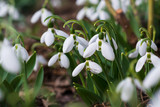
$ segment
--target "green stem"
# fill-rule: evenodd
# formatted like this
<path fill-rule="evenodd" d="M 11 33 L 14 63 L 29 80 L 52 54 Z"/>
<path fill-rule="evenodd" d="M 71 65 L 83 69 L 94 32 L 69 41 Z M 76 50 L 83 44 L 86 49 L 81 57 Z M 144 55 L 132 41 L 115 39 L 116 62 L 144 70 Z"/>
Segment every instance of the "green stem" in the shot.
<path fill-rule="evenodd" d="M 85 89 L 85 82 L 82 74 L 80 72 L 79 76 L 83 86 Z"/>

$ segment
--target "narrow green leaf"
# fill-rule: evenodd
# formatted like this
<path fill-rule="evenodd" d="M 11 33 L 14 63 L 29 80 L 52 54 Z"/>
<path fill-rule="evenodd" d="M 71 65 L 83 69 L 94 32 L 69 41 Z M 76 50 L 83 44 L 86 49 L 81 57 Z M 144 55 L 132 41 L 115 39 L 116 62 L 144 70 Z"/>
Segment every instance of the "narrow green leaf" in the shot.
<path fill-rule="evenodd" d="M 8 74 L 8 72 L 6 72 L 0 65 L 0 84 L 3 83 L 3 82 L 6 78 Z"/>
<path fill-rule="evenodd" d="M 93 92 L 94 92 L 94 86 L 92 85 L 94 85 L 92 81 L 91 74 L 90 76 L 89 72 L 87 72 L 87 76 L 86 81 L 88 90 L 89 90 Z"/>
<path fill-rule="evenodd" d="M 23 75 L 19 75 L 17 76 L 12 80 L 10 84 L 11 84 L 11 85 L 15 90 L 17 87 L 17 85 L 18 87 L 21 80 L 22 76 Z"/>
<path fill-rule="evenodd" d="M 43 67 L 41 67 L 39 72 L 38 73 L 37 77 L 34 88 L 34 92 L 35 96 L 37 95 L 41 87 L 43 82 L 44 72 Z"/>
<path fill-rule="evenodd" d="M 27 62 L 26 64 L 26 68 L 27 78 L 30 76 L 33 71 L 34 65 L 35 67 L 36 57 L 36 52 L 33 53 L 33 54 Z"/>

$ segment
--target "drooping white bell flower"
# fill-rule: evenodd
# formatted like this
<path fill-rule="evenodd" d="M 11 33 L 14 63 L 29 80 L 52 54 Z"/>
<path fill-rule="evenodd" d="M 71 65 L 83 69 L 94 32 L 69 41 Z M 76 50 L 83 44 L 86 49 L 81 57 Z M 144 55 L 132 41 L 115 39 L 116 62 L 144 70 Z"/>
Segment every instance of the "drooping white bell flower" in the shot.
<path fill-rule="evenodd" d="M 115 55 L 114 54 L 113 49 L 110 45 L 109 43 L 105 42 L 105 41 L 98 38 L 97 38 L 96 42 L 91 43 L 86 49 L 84 52 L 83 57 L 86 58 L 90 57 L 91 56 L 95 53 L 96 49 L 97 51 L 101 51 L 102 55 L 107 59 L 111 61 L 113 61 L 115 59 Z"/>
<path fill-rule="evenodd" d="M 91 39 L 90 38 L 89 45 L 92 43 L 97 42 L 95 41 L 99 38 L 99 34 L 94 35 Z M 112 41 L 115 49 L 117 50 L 118 48 L 116 41 L 115 42 L 114 38 L 112 38 Z M 105 38 L 104 36 L 104 42 L 106 39 L 109 43 L 110 44 L 111 44 L 109 40 L 107 33 Z"/>
<path fill-rule="evenodd" d="M 137 42 L 136 46 L 136 50 L 132 53 L 129 54 L 129 58 L 136 58 L 138 56 L 138 52 L 141 56 L 144 56 L 146 53 L 147 48 L 147 44 L 148 43 L 144 42 L 142 44 L 140 43 L 144 40 L 142 39 L 141 39 Z M 155 51 L 159 50 L 158 49 L 156 45 L 152 40 L 151 43 L 151 48 Z"/>
<path fill-rule="evenodd" d="M 73 70 L 72 75 L 74 77 L 78 75 L 84 68 L 85 66 L 86 68 L 87 69 L 85 70 L 90 71 L 95 74 L 98 74 L 102 72 L 102 68 L 96 63 L 92 61 L 88 60 L 84 61 L 86 62 L 80 64 Z"/>
<path fill-rule="evenodd" d="M 51 0 L 51 5 L 54 7 L 60 7 L 62 5 L 62 1 L 60 0 Z"/>
<path fill-rule="evenodd" d="M 84 52 L 84 47 L 85 49 L 88 45 L 88 40 L 87 42 L 84 38 L 74 35 L 76 34 L 70 34 L 70 36 L 66 38 L 66 39 L 63 44 L 63 52 L 66 53 L 70 52 L 73 48 L 74 46 L 78 47 L 78 50 L 81 55 L 82 53 L 82 49 Z"/>
<path fill-rule="evenodd" d="M 29 55 L 27 51 L 24 47 L 21 46 L 21 44 L 14 44 L 16 45 L 12 48 L 15 53 L 16 53 L 17 57 L 24 61 L 27 61 L 29 57 Z"/>
<path fill-rule="evenodd" d="M 129 102 L 132 98 L 134 91 L 134 84 L 132 83 L 132 79 L 130 77 L 126 78 L 126 79 L 121 81 L 118 85 L 116 89 L 116 92 L 121 94 L 121 97 L 122 101 L 127 102 Z"/>
<path fill-rule="evenodd" d="M 86 0 L 76 0 L 76 5 L 81 6 L 79 5 L 84 5 L 86 2 Z"/>
<path fill-rule="evenodd" d="M 44 43 L 48 46 L 50 46 L 54 43 L 55 39 L 54 35 L 56 34 L 60 36 L 62 36 L 66 38 L 69 36 L 69 35 L 64 32 L 63 31 L 51 28 L 47 28 L 49 29 L 45 32 L 43 34 L 41 37 L 40 42 L 43 43 Z"/>
<path fill-rule="evenodd" d="M 41 55 L 37 55 L 36 58 L 36 62 L 34 67 L 34 71 L 37 71 L 40 65 L 41 64 L 46 65 L 47 63 L 46 59 Z"/>
<path fill-rule="evenodd" d="M 142 68 L 146 61 L 147 61 L 152 64 L 154 65 L 154 67 L 160 66 L 159 65 L 160 59 L 158 58 L 160 57 L 158 57 L 152 53 L 150 52 L 146 52 L 146 54 L 139 59 L 136 65 L 136 69 L 135 67 L 136 72 L 139 72 Z"/>
<path fill-rule="evenodd" d="M 54 63 L 58 60 L 59 63 L 61 67 L 63 67 L 67 69 L 68 67 L 69 69 L 70 63 L 68 58 L 64 53 L 60 52 L 56 54 L 57 55 L 52 56 L 48 63 L 48 66 L 53 66 L 51 65 L 56 64 Z"/>
<path fill-rule="evenodd" d="M 150 107 L 159 107 L 160 105 L 160 88 L 154 95 L 153 97 L 152 95 L 152 97 L 148 104 L 147 103 L 148 107 L 149 107 L 150 104 Z"/>
<path fill-rule="evenodd" d="M 0 53 L 0 57 L 1 61 L 0 61 L 3 68 L 8 72 L 12 73 L 16 73 L 20 72 L 21 67 L 20 64 L 20 63 L 14 51 L 13 51 L 11 46 L 8 40 L 6 39 L 4 39 L 4 40 L 1 47 Z"/>
<path fill-rule="evenodd" d="M 143 82 L 143 86 L 147 89 L 149 89 L 156 85 L 160 80 L 160 64 L 159 62 L 159 66 L 154 68 L 148 73 Z"/>
<path fill-rule="evenodd" d="M 143 85 L 138 79 L 134 79 L 134 83 L 136 87 L 144 92 L 145 92 L 145 89 Z"/>
<path fill-rule="evenodd" d="M 52 14 L 52 13 L 46 9 L 44 8 L 41 9 L 34 13 L 31 19 L 31 23 L 36 23 L 41 17 L 41 22 L 44 26 L 48 26 L 47 25 L 49 21 L 49 19 L 45 21 L 46 18 L 53 15 Z M 53 19 L 52 20 L 53 22 Z"/>
<path fill-rule="evenodd" d="M 18 20 L 20 15 L 17 9 L 13 6 L 8 4 L 3 1 L 0 1 L 0 17 L 5 17 L 8 13 L 14 20 Z"/>

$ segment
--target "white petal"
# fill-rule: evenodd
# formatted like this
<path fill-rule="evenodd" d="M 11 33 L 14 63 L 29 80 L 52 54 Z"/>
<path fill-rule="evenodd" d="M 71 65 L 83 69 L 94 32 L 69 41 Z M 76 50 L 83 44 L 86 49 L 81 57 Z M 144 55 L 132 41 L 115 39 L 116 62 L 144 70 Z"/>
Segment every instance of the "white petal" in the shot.
<path fill-rule="evenodd" d="M 94 42 L 96 42 L 97 39 L 99 34 L 97 34 L 93 36 L 90 40 L 88 44 L 90 45 L 91 44 Z"/>
<path fill-rule="evenodd" d="M 37 58 L 38 62 L 44 65 L 48 63 L 47 62 L 45 58 L 41 55 L 37 55 Z"/>
<path fill-rule="evenodd" d="M 151 105 L 151 107 L 159 107 L 160 103 L 160 90 L 158 88 L 158 90 L 154 95 L 152 99 L 151 97 L 151 101 L 149 101 L 148 105 Z"/>
<path fill-rule="evenodd" d="M 63 44 L 63 53 L 67 53 L 71 51 L 72 50 L 74 46 L 74 42 L 73 35 L 71 35 L 67 38 L 66 39 Z"/>
<path fill-rule="evenodd" d="M 86 2 L 86 0 L 76 0 L 76 5 L 80 6 L 78 5 L 84 5 Z"/>
<path fill-rule="evenodd" d="M 102 69 L 97 63 L 90 61 L 89 62 L 90 71 L 95 74 L 98 74 L 102 72 Z"/>
<path fill-rule="evenodd" d="M 143 42 L 142 46 L 140 42 L 139 48 L 139 52 L 141 56 L 145 55 L 147 47 L 147 46 L 146 42 Z"/>
<path fill-rule="evenodd" d="M 62 52 L 61 56 L 61 60 L 60 63 L 61 61 L 61 66 L 65 68 L 69 68 L 70 63 L 68 57 L 64 54 Z"/>
<path fill-rule="evenodd" d="M 134 83 L 138 89 L 143 90 L 141 91 L 145 91 L 144 87 L 140 82 L 138 79 L 134 79 Z"/>
<path fill-rule="evenodd" d="M 88 17 L 91 21 L 94 21 L 98 18 L 99 14 L 100 13 L 96 12 L 92 14 L 90 15 L 92 16 Z"/>
<path fill-rule="evenodd" d="M 138 50 L 136 50 L 132 53 L 130 53 L 128 57 L 131 58 L 136 58 L 138 55 Z"/>
<path fill-rule="evenodd" d="M 105 0 L 101 0 L 99 4 L 98 5 L 96 10 L 99 11 L 106 7 Z"/>
<path fill-rule="evenodd" d="M 145 63 L 145 62 L 147 58 L 147 54 L 145 54 L 145 55 L 141 57 L 138 61 L 136 65 L 136 70 L 135 68 L 136 72 L 139 72 L 142 68 Z"/>
<path fill-rule="evenodd" d="M 51 58 L 48 63 L 48 66 L 52 66 L 58 59 L 58 57 L 59 53 L 55 55 L 51 57 Z"/>
<path fill-rule="evenodd" d="M 91 8 L 87 8 L 86 11 L 86 17 L 89 18 L 90 18 L 95 11 L 95 8 L 93 7 L 89 7 Z"/>
<path fill-rule="evenodd" d="M 90 57 L 91 56 L 94 54 L 97 48 L 97 43 L 95 42 L 91 44 L 86 48 L 86 50 L 84 52 L 83 57 L 86 58 Z"/>
<path fill-rule="evenodd" d="M 45 31 L 41 37 L 40 42 L 43 43 L 45 42 L 45 37 L 48 33 L 46 30 L 46 33 Z"/>
<path fill-rule="evenodd" d="M 36 23 L 39 19 L 41 16 L 41 10 L 39 10 L 35 13 L 34 13 L 31 19 L 31 23 Z"/>
<path fill-rule="evenodd" d="M 118 93 L 121 92 L 123 87 L 125 84 L 125 80 L 122 80 L 118 85 L 116 89 L 117 94 Z"/>
<path fill-rule="evenodd" d="M 80 44 L 78 44 L 78 50 L 80 55 L 83 56 L 84 52 L 84 47 Z"/>
<path fill-rule="evenodd" d="M 142 40 L 139 40 L 136 45 L 136 50 L 138 50 L 139 52 L 139 47 L 141 43 Z"/>
<path fill-rule="evenodd" d="M 49 21 L 49 19 L 45 21 L 46 18 L 53 15 L 52 14 L 52 13 L 46 9 L 43 8 L 41 17 L 41 21 L 44 26 L 48 26 L 47 25 Z M 54 20 L 53 18 L 52 21 Z"/>
<path fill-rule="evenodd" d="M 149 89 L 155 85 L 160 81 L 160 67 L 155 67 L 157 68 L 154 68 L 148 73 L 143 82 L 143 86 L 147 89 Z"/>
<path fill-rule="evenodd" d="M 107 43 L 103 41 L 102 42 L 101 51 L 103 56 L 107 59 L 111 61 L 112 61 L 116 58 L 115 57 L 112 47 Z"/>
<path fill-rule="evenodd" d="M 86 12 L 86 8 L 85 7 L 81 9 L 78 13 L 76 17 L 77 20 L 82 20 L 84 17 Z"/>
<path fill-rule="evenodd" d="M 17 57 L 16 56 L 14 52 L 10 46 L 2 45 L 1 52 L 1 63 L 3 68 L 7 71 L 11 73 L 18 73 L 20 71 L 21 67 L 20 66 L 20 62 L 19 62 Z"/>
<path fill-rule="evenodd" d="M 98 4 L 99 0 L 89 0 L 90 3 L 94 4 Z"/>
<path fill-rule="evenodd" d="M 112 41 L 115 49 L 117 50 L 118 48 L 116 41 L 112 38 Z"/>
<path fill-rule="evenodd" d="M 156 67 L 160 66 L 160 58 L 155 55 L 152 53 L 151 54 L 151 58 L 152 64 Z"/>
<path fill-rule="evenodd" d="M 155 51 L 159 50 L 158 49 L 155 43 L 152 41 L 151 46 L 151 48 Z"/>
<path fill-rule="evenodd" d="M 76 36 L 77 41 L 84 47 L 86 48 L 88 45 L 88 41 L 81 37 Z"/>
<path fill-rule="evenodd" d="M 1 1 L 0 2 L 0 17 L 3 17 L 7 15 L 8 7 L 8 6 L 5 2 Z"/>
<path fill-rule="evenodd" d="M 112 4 L 112 8 L 113 6 L 114 10 L 118 10 L 120 7 L 120 1 L 118 0 L 112 0 L 111 2 Z"/>
<path fill-rule="evenodd" d="M 134 87 L 132 83 L 131 78 L 129 81 L 129 79 L 126 81 L 121 93 L 121 97 L 122 101 L 127 102 L 131 100 L 134 90 Z"/>
<path fill-rule="evenodd" d="M 57 35 L 65 37 L 65 38 L 69 37 L 69 35 L 63 31 L 62 30 L 54 29 Z"/>
<path fill-rule="evenodd" d="M 9 6 L 9 8 L 8 12 L 11 17 L 15 20 L 17 20 L 20 16 L 18 11 L 15 7 L 11 6 Z"/>
<path fill-rule="evenodd" d="M 29 57 L 27 50 L 23 47 L 21 45 L 20 51 L 21 49 L 21 56 L 24 61 L 27 61 Z"/>
<path fill-rule="evenodd" d="M 52 29 L 48 29 L 47 34 L 45 36 L 45 42 L 47 46 L 51 46 L 53 43 L 55 39 L 53 34 L 51 30 Z"/>
<path fill-rule="evenodd" d="M 107 12 L 106 12 L 102 10 L 99 12 L 99 19 L 102 20 L 106 20 L 110 18 L 110 17 Z"/>
<path fill-rule="evenodd" d="M 73 70 L 72 75 L 73 77 L 77 76 L 82 70 L 84 68 L 85 64 L 85 62 L 80 64 Z"/>

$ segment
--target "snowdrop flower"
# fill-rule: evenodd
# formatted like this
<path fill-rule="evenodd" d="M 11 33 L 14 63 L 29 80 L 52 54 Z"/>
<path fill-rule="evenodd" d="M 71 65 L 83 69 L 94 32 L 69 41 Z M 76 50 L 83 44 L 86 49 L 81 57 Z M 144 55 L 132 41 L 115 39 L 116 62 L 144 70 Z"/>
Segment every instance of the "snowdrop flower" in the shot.
<path fill-rule="evenodd" d="M 72 75 L 74 77 L 78 75 L 83 69 L 85 66 L 86 68 L 87 69 L 85 70 L 90 71 L 95 74 L 98 74 L 102 72 L 102 68 L 96 63 L 92 61 L 88 60 L 84 61 L 86 62 L 80 64 L 73 70 Z"/>
<path fill-rule="evenodd" d="M 129 58 L 134 58 L 138 56 L 138 52 L 141 56 L 144 56 L 146 53 L 147 48 L 147 44 L 148 43 L 144 42 L 142 44 L 140 43 L 144 40 L 142 39 L 141 39 L 137 42 L 136 46 L 136 50 L 132 53 L 129 54 Z M 158 49 L 156 45 L 152 40 L 151 43 L 151 48 L 155 51 L 159 50 Z"/>
<path fill-rule="evenodd" d="M 62 5 L 62 1 L 60 0 L 51 0 L 51 3 L 53 7 L 60 7 Z"/>
<path fill-rule="evenodd" d="M 51 65 L 56 64 L 54 63 L 58 60 L 59 63 L 61 67 L 63 67 L 67 69 L 68 68 L 69 68 L 70 63 L 68 58 L 64 53 L 60 52 L 56 54 L 57 55 L 52 56 L 48 63 L 48 66 L 53 66 Z"/>
<path fill-rule="evenodd" d="M 148 73 L 143 82 L 143 86 L 147 89 L 149 89 L 157 84 L 160 80 L 160 64 L 159 62 L 159 66 L 154 68 Z"/>
<path fill-rule="evenodd" d="M 40 64 L 46 65 L 47 63 L 46 59 L 41 55 L 37 55 L 36 58 L 36 62 L 34 67 L 34 71 L 37 71 L 39 67 Z"/>
<path fill-rule="evenodd" d="M 92 4 L 98 4 L 99 0 L 76 0 L 76 5 L 81 6 L 79 5 L 83 5 L 88 2 Z"/>
<path fill-rule="evenodd" d="M 121 81 L 118 85 L 116 89 L 117 94 L 118 93 L 121 93 L 121 97 L 122 101 L 127 102 L 129 102 L 132 98 L 134 91 L 134 84 L 132 83 L 132 79 L 128 77 L 129 78 L 125 78 L 127 79 Z"/>
<path fill-rule="evenodd" d="M 91 44 L 86 48 L 86 49 L 83 55 L 84 58 L 87 58 L 91 56 L 95 53 L 96 49 L 97 51 L 101 51 L 102 55 L 107 59 L 111 61 L 113 61 L 115 59 L 115 55 L 114 54 L 113 49 L 110 44 L 101 39 L 97 38 L 100 36 L 98 35 L 94 35 L 96 36 L 93 36 L 89 43 Z M 96 39 L 96 43 L 95 41 Z"/>
<path fill-rule="evenodd" d="M 33 15 L 31 19 L 31 23 L 36 23 L 40 18 L 41 16 L 41 22 L 44 26 L 48 26 L 47 25 L 49 21 L 50 20 L 43 21 L 48 17 L 52 15 L 52 13 L 51 12 L 44 8 L 43 8 L 39 10 L 35 13 Z M 53 22 L 53 19 L 52 20 Z"/>
<path fill-rule="evenodd" d="M 51 28 L 47 28 L 49 29 L 45 32 L 43 34 L 41 37 L 40 41 L 41 43 L 45 43 L 47 46 L 51 46 L 54 42 L 55 38 L 54 35 L 56 35 L 56 34 L 60 36 L 62 36 L 66 38 L 69 36 L 69 35 L 64 32 L 63 31 Z"/>
<path fill-rule="evenodd" d="M 142 4 L 143 0 L 136 0 L 135 3 L 136 6 L 140 6 L 138 5 Z"/>
<path fill-rule="evenodd" d="M 18 73 L 19 72 L 21 68 L 20 63 L 16 55 L 12 49 L 12 48 L 8 40 L 6 39 L 4 39 L 4 40 L 1 47 L 0 56 L 1 61 L 0 62 L 3 68 L 7 71 L 11 73 Z"/>
<path fill-rule="evenodd" d="M 142 68 L 146 61 L 153 64 L 155 67 L 159 66 L 160 59 L 155 55 L 154 54 L 150 52 L 146 52 L 146 54 L 139 59 L 136 65 L 136 69 L 135 67 L 136 72 L 139 72 Z"/>
<path fill-rule="evenodd" d="M 16 45 L 12 48 L 15 53 L 16 53 L 17 57 L 24 61 L 27 61 L 29 57 L 27 50 L 19 44 L 14 44 Z"/>
<path fill-rule="evenodd" d="M 63 44 L 63 52 L 66 53 L 70 52 L 73 48 L 75 45 L 77 47 L 80 54 L 82 55 L 84 53 L 82 53 L 84 50 L 88 45 L 88 40 L 87 42 L 84 38 L 74 35 L 76 34 L 70 34 L 70 36 L 66 38 L 66 39 Z"/>
<path fill-rule="evenodd" d="M 15 20 L 17 20 L 19 17 L 20 16 L 18 11 L 14 6 L 7 4 L 3 1 L 0 1 L 0 17 L 4 17 L 8 14 Z"/>
<path fill-rule="evenodd" d="M 148 107 L 159 107 L 160 105 L 160 90 L 158 90 L 154 95 L 151 100 L 152 101 L 149 101 L 148 105 L 147 103 Z"/>

